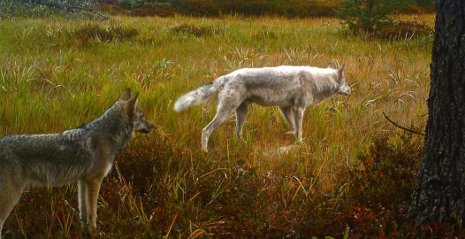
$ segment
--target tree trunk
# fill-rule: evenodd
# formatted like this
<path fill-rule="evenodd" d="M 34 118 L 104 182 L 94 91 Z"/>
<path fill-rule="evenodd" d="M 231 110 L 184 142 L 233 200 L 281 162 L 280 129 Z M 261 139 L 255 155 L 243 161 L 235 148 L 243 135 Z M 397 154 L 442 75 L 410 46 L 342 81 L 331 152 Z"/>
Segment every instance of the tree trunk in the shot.
<path fill-rule="evenodd" d="M 437 12 L 435 27 L 435 36 L 432 55 L 431 74 L 431 85 L 428 102 L 428 110 L 429 116 L 426 129 L 425 148 L 420 171 L 419 179 L 414 197 L 413 212 L 417 223 L 424 223 L 437 222 L 463 226 L 465 217 L 465 144 L 464 140 L 465 132 L 465 0 L 436 0 L 436 7 Z"/>

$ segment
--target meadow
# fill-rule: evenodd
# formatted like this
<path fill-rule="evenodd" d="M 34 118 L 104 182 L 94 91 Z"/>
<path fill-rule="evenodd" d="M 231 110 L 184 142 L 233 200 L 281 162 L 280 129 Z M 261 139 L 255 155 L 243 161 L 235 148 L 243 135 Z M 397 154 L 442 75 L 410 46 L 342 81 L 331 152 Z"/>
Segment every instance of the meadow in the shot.
<path fill-rule="evenodd" d="M 428 97 L 432 36 L 394 41 L 372 39 L 347 35 L 337 19 L 328 17 L 305 19 L 271 17 L 249 18 L 245 17 L 195 18 L 178 16 L 169 18 L 112 16 L 109 20 L 98 22 L 61 17 L 0 20 L 0 127 L 0 135 L 57 132 L 77 127 L 99 116 L 129 87 L 140 93 L 140 106 L 158 127 L 151 135 L 137 135 L 117 159 L 115 166 L 103 184 L 99 199 L 99 238 L 309 238 L 313 237 L 356 238 L 405 238 L 409 195 L 415 183 L 423 140 L 422 136 L 410 135 L 395 127 L 384 118 L 383 112 L 400 124 L 422 132 L 427 118 L 426 101 Z M 284 134 L 288 129 L 276 108 L 251 107 L 244 128 L 244 142 L 234 137 L 234 117 L 214 132 L 210 140 L 210 151 L 207 155 L 200 150 L 200 131 L 215 115 L 215 102 L 179 113 L 173 111 L 174 101 L 184 93 L 238 68 L 283 65 L 308 65 L 326 67 L 328 63 L 345 64 L 345 75 L 352 89 L 351 97 L 339 96 L 308 108 L 305 114 L 303 143 L 297 144 L 292 136 Z M 75 185 L 63 188 L 32 188 L 25 192 L 6 223 L 3 232 L 5 238 L 81 238 Z M 434 23 L 434 15 L 402 15 L 397 18 L 423 22 L 430 26 Z M 280 147 L 291 146 L 289 152 L 281 152 Z"/>

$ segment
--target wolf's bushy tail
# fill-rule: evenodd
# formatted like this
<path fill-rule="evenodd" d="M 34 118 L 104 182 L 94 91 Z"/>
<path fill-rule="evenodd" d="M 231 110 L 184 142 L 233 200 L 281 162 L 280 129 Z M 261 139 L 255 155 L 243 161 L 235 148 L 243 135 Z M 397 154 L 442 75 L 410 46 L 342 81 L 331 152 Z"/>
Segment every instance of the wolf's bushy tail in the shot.
<path fill-rule="evenodd" d="M 226 80 L 223 76 L 210 83 L 202 86 L 194 90 L 189 92 L 182 96 L 175 102 L 174 109 L 177 113 L 178 112 L 185 110 L 185 109 L 195 105 L 204 104 L 208 102 L 216 93 L 220 87 L 224 84 Z"/>

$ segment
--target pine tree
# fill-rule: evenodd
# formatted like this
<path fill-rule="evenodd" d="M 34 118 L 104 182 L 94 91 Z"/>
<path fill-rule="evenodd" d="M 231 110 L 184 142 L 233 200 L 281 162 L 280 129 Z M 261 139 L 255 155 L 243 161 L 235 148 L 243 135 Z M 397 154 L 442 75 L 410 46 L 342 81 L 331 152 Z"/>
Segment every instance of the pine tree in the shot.
<path fill-rule="evenodd" d="M 350 32 L 355 33 L 372 33 L 385 27 L 391 25 L 393 21 L 389 15 L 398 10 L 404 1 L 402 0 L 346 0 L 336 14 L 349 29 Z"/>

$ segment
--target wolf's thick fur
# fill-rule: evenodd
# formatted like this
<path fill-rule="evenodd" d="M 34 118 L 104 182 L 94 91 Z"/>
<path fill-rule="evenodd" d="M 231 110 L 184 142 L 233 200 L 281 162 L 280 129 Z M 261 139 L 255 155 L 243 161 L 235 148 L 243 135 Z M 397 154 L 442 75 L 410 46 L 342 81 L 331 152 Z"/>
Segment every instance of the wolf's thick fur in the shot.
<path fill-rule="evenodd" d="M 241 137 L 243 124 L 247 114 L 249 103 L 255 103 L 265 106 L 279 106 L 286 121 L 292 129 L 298 140 L 302 140 L 302 121 L 305 108 L 309 105 L 320 102 L 336 94 L 351 95 L 351 89 L 347 84 L 343 72 L 344 68 L 334 69 L 330 67 L 324 68 L 305 66 L 277 66 L 279 67 L 249 68 L 240 69 L 218 78 L 211 83 L 203 86 L 180 97 L 174 105 L 175 111 L 179 112 L 193 105 L 204 104 L 218 92 L 219 101 L 217 107 L 217 113 L 213 120 L 203 129 L 201 141 L 202 149 L 207 152 L 208 139 L 212 132 L 235 111 L 236 117 L 236 136 Z"/>
<path fill-rule="evenodd" d="M 91 237 L 96 226 L 97 212 L 97 199 L 101 183 L 110 170 L 117 154 L 127 145 L 134 131 L 148 133 L 152 131 L 155 126 L 146 120 L 142 112 L 137 106 L 137 96 L 131 97 L 129 88 L 120 99 L 99 118 L 79 128 L 53 134 L 21 135 L 13 135 L 0 138 L 0 239 L 2 226 L 27 185 L 50 186 L 58 186 L 69 183 L 78 182 L 78 197 L 81 222 L 84 232 Z"/>

